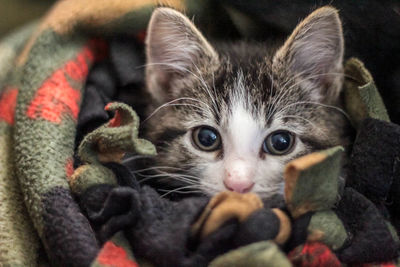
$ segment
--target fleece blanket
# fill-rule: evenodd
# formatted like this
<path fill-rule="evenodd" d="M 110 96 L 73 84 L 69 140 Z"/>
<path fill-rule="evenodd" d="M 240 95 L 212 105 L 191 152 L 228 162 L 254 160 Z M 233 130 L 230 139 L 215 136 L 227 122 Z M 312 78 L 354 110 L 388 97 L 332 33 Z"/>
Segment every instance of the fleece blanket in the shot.
<path fill-rule="evenodd" d="M 40 22 L 29 25 L 4 39 L 0 45 L 0 240 L 0 263 L 5 266 L 132 266 L 153 264 L 157 266 L 257 266 L 261 265 L 282 266 L 339 266 L 343 264 L 379 264 L 394 265 L 397 261 L 399 246 L 397 234 L 399 228 L 400 176 L 399 169 L 400 133 L 399 126 L 391 122 L 371 76 L 360 61 L 353 59 L 346 64 L 346 87 L 345 94 L 347 109 L 357 133 L 348 166 L 346 183 L 340 177 L 342 148 L 338 147 L 306 156 L 290 163 L 285 170 L 285 201 L 273 208 L 253 195 L 238 195 L 231 193 L 222 193 L 212 198 L 193 198 L 175 202 L 162 198 L 150 187 L 140 187 L 134 178 L 120 163 L 126 152 L 152 156 L 155 151 L 153 145 L 138 137 L 138 116 L 128 105 L 116 103 L 105 106 L 106 110 L 115 113 L 111 119 L 85 136 L 78 149 L 80 163 L 74 158 L 78 116 L 85 103 L 85 89 L 89 89 L 86 83 L 91 67 L 107 59 L 110 55 L 109 38 L 116 35 L 129 35 L 140 43 L 143 39 L 151 11 L 158 3 L 149 0 L 93 1 L 70 0 L 58 2 Z M 191 14 L 199 14 L 200 22 L 213 29 L 213 35 L 251 31 L 251 27 L 237 30 L 235 25 L 251 25 L 238 12 L 227 6 L 229 11 L 218 17 L 219 25 L 230 25 L 222 27 L 212 27 L 204 14 L 217 17 L 221 7 L 217 8 L 213 2 L 177 1 L 164 3 Z"/>

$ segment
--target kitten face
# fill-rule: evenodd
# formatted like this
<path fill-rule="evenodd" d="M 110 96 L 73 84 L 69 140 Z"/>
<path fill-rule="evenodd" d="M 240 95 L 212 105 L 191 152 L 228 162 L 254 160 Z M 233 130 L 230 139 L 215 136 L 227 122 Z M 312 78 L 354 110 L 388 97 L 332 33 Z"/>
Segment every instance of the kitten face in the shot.
<path fill-rule="evenodd" d="M 189 190 L 200 191 L 211 194 L 226 190 L 241 192 L 256 192 L 264 199 L 283 192 L 283 171 L 286 164 L 291 160 L 302 155 L 342 143 L 345 132 L 345 118 L 337 106 L 342 82 L 342 66 L 343 44 L 340 21 L 335 8 L 325 7 L 314 12 L 295 29 L 293 33 L 281 48 L 277 49 L 261 44 L 242 43 L 212 47 L 189 20 L 181 14 L 168 8 L 160 8 L 155 11 L 149 25 L 147 41 L 147 60 L 146 77 L 147 87 L 154 100 L 149 110 L 150 117 L 144 122 L 148 131 L 145 136 L 155 143 L 158 149 L 158 155 L 154 160 L 154 169 L 170 184 L 184 187 Z"/>

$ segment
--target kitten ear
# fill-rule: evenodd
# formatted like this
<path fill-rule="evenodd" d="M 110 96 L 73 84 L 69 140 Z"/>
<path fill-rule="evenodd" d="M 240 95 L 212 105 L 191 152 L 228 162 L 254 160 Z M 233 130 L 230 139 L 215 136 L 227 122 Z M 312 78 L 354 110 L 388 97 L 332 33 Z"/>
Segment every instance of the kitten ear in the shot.
<path fill-rule="evenodd" d="M 322 7 L 312 13 L 298 25 L 282 47 L 278 51 L 273 60 L 273 65 L 278 71 L 284 68 L 289 71 L 289 74 L 297 78 L 296 82 L 303 88 L 310 91 L 312 97 L 317 101 L 334 102 L 338 99 L 342 85 L 343 79 L 343 36 L 341 22 L 338 15 L 338 11 L 332 7 Z"/>
<path fill-rule="evenodd" d="M 174 82 L 178 80 L 189 76 L 192 72 L 196 73 L 206 66 L 211 66 L 218 62 L 218 57 L 215 51 L 189 19 L 179 12 L 169 8 L 159 8 L 154 11 L 150 20 L 147 33 L 146 44 L 147 65 L 146 70 L 146 79 L 148 88 L 155 99 L 160 102 L 168 100 L 180 93 L 175 91 L 180 86 L 174 86 Z"/>

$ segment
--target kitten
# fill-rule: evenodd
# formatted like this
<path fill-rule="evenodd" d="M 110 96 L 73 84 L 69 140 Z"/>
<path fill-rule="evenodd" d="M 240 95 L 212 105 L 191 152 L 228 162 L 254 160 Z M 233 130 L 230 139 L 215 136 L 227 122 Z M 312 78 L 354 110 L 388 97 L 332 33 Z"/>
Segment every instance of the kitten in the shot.
<path fill-rule="evenodd" d="M 230 190 L 242 193 L 255 192 L 263 198 L 269 198 L 277 194 L 282 194 L 284 184 L 282 175 L 285 165 L 294 158 L 311 152 L 346 143 L 347 130 L 345 113 L 339 108 L 343 76 L 343 40 L 341 23 L 336 8 L 324 7 L 315 11 L 297 26 L 291 35 L 280 48 L 268 44 L 242 42 L 231 44 L 219 44 L 211 45 L 187 17 L 173 9 L 159 8 L 154 11 L 148 27 L 146 43 L 146 87 L 152 98 L 148 117 L 143 123 L 146 130 L 144 135 L 157 146 L 158 154 L 153 160 L 151 169 L 153 174 L 147 176 L 167 183 L 178 191 L 201 192 L 212 195 L 225 190 Z"/>

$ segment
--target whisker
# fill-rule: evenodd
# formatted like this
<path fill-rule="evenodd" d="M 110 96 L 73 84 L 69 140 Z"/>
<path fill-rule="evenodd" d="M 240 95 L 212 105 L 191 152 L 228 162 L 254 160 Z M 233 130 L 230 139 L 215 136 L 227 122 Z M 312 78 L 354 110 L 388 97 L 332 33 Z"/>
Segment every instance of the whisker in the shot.
<path fill-rule="evenodd" d="M 190 177 L 186 177 L 182 176 L 167 174 L 158 174 L 154 175 L 148 175 L 150 176 L 142 175 L 138 175 L 142 177 L 147 177 L 138 181 L 140 182 L 138 183 L 143 183 L 147 181 L 152 179 L 159 178 L 170 179 L 184 182 L 190 184 L 199 184 L 198 182 Z"/>
<path fill-rule="evenodd" d="M 144 123 L 157 113 L 157 112 L 163 108 L 168 106 L 179 105 L 185 105 L 185 104 L 173 104 L 176 102 L 183 100 L 191 100 L 196 101 L 191 98 L 183 97 L 182 97 L 170 101 L 163 104 L 154 110 L 147 118 L 142 121 L 142 125 Z M 205 103 L 199 100 L 198 101 L 198 102 L 202 103 L 206 104 Z M 201 108 L 200 107 L 193 105 L 194 107 L 199 108 Z M 187 104 L 186 105 L 190 105 L 191 104 Z M 202 109 L 203 111 L 206 109 Z"/>
<path fill-rule="evenodd" d="M 149 171 L 153 170 L 166 169 L 185 170 L 183 168 L 168 166 L 154 166 L 152 167 L 145 168 L 141 169 L 138 169 L 131 172 L 133 173 L 137 173 Z"/>
<path fill-rule="evenodd" d="M 345 77 L 357 80 L 356 78 L 347 74 L 339 72 L 335 72 L 325 73 L 308 76 L 305 78 L 298 81 L 287 88 L 287 84 L 291 83 L 294 80 L 303 75 L 305 74 L 303 73 L 302 72 L 295 75 L 285 83 L 282 87 L 281 91 L 290 92 L 292 88 L 296 86 L 305 81 L 316 78 L 321 76 L 332 75 L 342 75 Z M 280 98 L 279 101 L 275 101 L 276 104 L 280 104 L 280 103 L 283 99 L 283 93 Z M 277 110 L 275 110 L 271 113 L 273 113 Z M 346 115 L 345 113 L 346 117 L 348 117 L 347 113 Z M 280 105 L 275 105 L 276 107 Z"/>
<path fill-rule="evenodd" d="M 209 96 L 212 102 L 212 108 L 213 106 L 214 110 L 217 110 L 217 104 L 215 100 L 215 98 L 211 93 L 209 88 L 202 75 L 202 73 L 198 67 L 192 59 L 192 64 L 196 69 L 200 76 L 196 76 L 192 73 L 195 77 L 199 79 L 200 83 L 201 83 L 203 88 Z M 215 95 L 215 91 L 214 89 L 214 93 Z M 215 85 L 214 88 L 215 90 Z"/>
<path fill-rule="evenodd" d="M 298 81 L 285 90 L 289 90 L 303 82 L 309 80 L 320 77 L 320 76 L 337 75 L 343 75 L 347 77 L 353 78 L 354 77 L 347 75 L 342 74 L 344 73 L 336 72 L 331 72 L 329 73 L 324 73 L 312 75 L 310 75 L 305 78 Z M 303 73 L 299 73 L 296 77 L 303 75 Z"/>
<path fill-rule="evenodd" d="M 212 96 L 208 89 L 208 87 L 203 77 L 202 76 L 201 72 L 196 64 L 192 61 L 193 66 L 195 66 L 200 75 L 200 77 L 188 69 L 183 67 L 179 68 L 179 71 L 184 72 L 186 72 L 190 74 L 194 77 L 200 82 L 211 98 L 214 103 L 215 103 L 215 99 Z M 149 63 L 138 67 L 152 66 L 156 65 L 155 66 L 159 65 L 162 66 L 166 66 L 176 68 L 176 65 L 168 63 Z M 208 105 L 207 106 L 208 108 Z"/>
<path fill-rule="evenodd" d="M 211 184 L 204 181 L 200 182 L 199 178 L 194 176 L 185 174 L 185 175 L 180 174 L 168 173 L 161 173 L 163 174 L 147 175 L 138 175 L 140 176 L 147 177 L 139 181 L 139 183 L 142 183 L 151 179 L 160 178 L 163 180 L 168 180 L 170 179 L 186 183 L 193 186 L 197 186 L 202 190 L 206 188 L 211 191 L 213 191 L 217 192 L 217 190 L 215 190 L 215 186 Z"/>
<path fill-rule="evenodd" d="M 277 114 L 279 114 L 291 107 L 293 106 L 300 105 L 306 105 L 308 104 L 315 105 L 327 108 L 330 108 L 335 110 L 343 114 L 346 118 L 346 119 L 350 120 L 350 116 L 342 109 L 338 107 L 331 105 L 321 103 L 317 102 L 307 101 L 300 101 L 288 105 L 282 108 Z"/>
<path fill-rule="evenodd" d="M 281 113 L 286 110 L 290 107 L 294 105 L 296 105 L 300 103 L 305 104 L 313 104 L 333 109 L 340 112 L 341 113 L 349 120 L 349 116 L 344 110 L 334 106 L 317 102 L 305 101 L 301 101 L 294 103 L 288 105 L 284 107 L 277 112 L 277 109 L 280 105 L 286 95 L 288 95 L 292 88 L 303 82 L 320 76 L 331 75 L 343 75 L 343 73 L 338 73 L 332 72 L 330 73 L 326 73 L 322 74 L 312 75 L 300 80 L 288 87 L 287 86 L 287 85 L 300 76 L 304 74 L 300 73 L 294 76 L 286 82 L 285 83 L 280 91 L 281 92 L 270 105 L 270 106 L 274 106 L 274 108 L 269 110 L 266 122 L 268 123 L 272 117 L 273 116 Z M 351 76 L 347 75 L 344 76 L 352 78 Z"/>
<path fill-rule="evenodd" d="M 187 186 L 179 187 L 175 189 L 173 189 L 164 194 L 160 196 L 162 198 L 174 192 L 175 192 L 179 191 L 178 192 L 183 189 L 198 189 L 198 187 L 191 185 Z"/>
<path fill-rule="evenodd" d="M 284 116 L 280 118 L 290 118 L 301 119 L 305 121 L 311 125 L 318 131 L 326 138 L 327 138 L 327 136 L 325 132 L 324 132 L 317 126 L 311 121 L 300 116 L 292 115 L 287 115 L 289 116 Z"/>
<path fill-rule="evenodd" d="M 283 90 L 279 90 L 271 103 L 269 104 L 271 108 L 268 110 L 270 110 L 266 120 L 267 125 L 276 111 L 280 104 L 283 100 L 290 92 L 290 90 L 282 89 Z M 296 75 L 292 77 L 287 81 L 283 84 L 282 88 L 286 88 L 287 84 L 291 82 L 299 76 L 297 76 Z"/>
<path fill-rule="evenodd" d="M 131 156 L 127 158 L 123 159 L 122 164 L 124 164 L 140 159 L 147 158 L 151 158 L 154 156 L 148 155 L 133 155 L 135 156 Z"/>
<path fill-rule="evenodd" d="M 204 192 L 200 190 L 186 190 L 182 191 L 174 191 L 180 194 L 191 194 L 195 193 L 204 194 Z M 168 192 L 171 190 L 163 189 L 158 189 L 158 191 L 163 192 Z"/>

